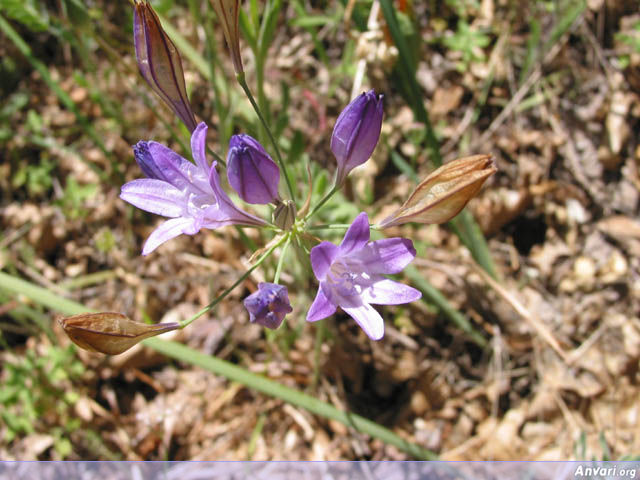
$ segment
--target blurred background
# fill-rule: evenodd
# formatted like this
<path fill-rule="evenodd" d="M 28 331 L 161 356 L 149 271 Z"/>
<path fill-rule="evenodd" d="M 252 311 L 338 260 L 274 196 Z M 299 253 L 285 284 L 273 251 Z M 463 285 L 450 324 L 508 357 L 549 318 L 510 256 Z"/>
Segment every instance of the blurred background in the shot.
<path fill-rule="evenodd" d="M 351 175 L 348 185 L 317 218 L 320 223 L 348 223 L 364 209 L 373 221 L 384 219 L 439 162 L 477 153 L 492 153 L 499 170 L 467 208 L 466 217 L 445 225 L 403 225 L 385 233 L 414 239 L 418 255 L 405 281 L 424 291 L 423 301 L 384 309 L 385 339 L 373 343 L 344 313 L 310 326 L 303 320 L 316 291 L 315 280 L 297 281 L 308 260 L 300 257 L 282 277 L 295 309 L 275 333 L 251 324 L 241 301 L 265 276 L 257 271 L 211 312 L 186 329 L 164 336 L 371 420 L 446 460 L 631 459 L 640 452 L 639 397 L 640 323 L 639 131 L 640 127 L 640 17 L 637 1 L 587 0 L 304 1 L 244 1 L 241 47 L 248 82 L 262 103 L 287 161 L 302 179 L 306 160 L 312 164 L 314 195 L 329 187 L 335 163 L 328 144 L 336 117 L 353 96 L 372 87 L 385 96 L 385 116 L 381 139 L 371 160 Z M 56 313 L 68 313 L 58 299 L 66 298 L 96 310 L 121 312 L 138 321 L 177 321 L 193 314 L 231 284 L 248 266 L 252 248 L 269 240 L 259 231 L 228 228 L 175 238 L 147 257 L 140 256 L 143 241 L 161 220 L 118 199 L 121 184 L 141 176 L 130 147 L 141 139 L 160 141 L 190 159 L 189 133 L 139 75 L 133 48 L 131 3 L 96 0 L 0 0 L 0 423 L 0 458 L 27 460 L 360 460 L 412 459 L 401 448 L 197 366 L 187 359 L 175 360 L 141 345 L 119 356 L 107 357 L 76 349 L 53 320 Z M 251 106 L 238 87 L 219 23 L 208 1 L 152 1 L 180 52 L 195 116 L 209 124 L 209 146 L 224 157 L 230 135 L 243 132 L 265 139 Z M 45 289 L 31 292 L 17 279 Z M 327 232 L 329 240 L 339 241 L 343 232 Z"/>

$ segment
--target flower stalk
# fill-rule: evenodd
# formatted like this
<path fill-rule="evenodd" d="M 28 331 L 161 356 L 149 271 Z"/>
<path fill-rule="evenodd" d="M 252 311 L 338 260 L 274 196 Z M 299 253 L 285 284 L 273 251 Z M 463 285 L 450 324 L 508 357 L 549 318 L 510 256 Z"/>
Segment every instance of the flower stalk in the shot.
<path fill-rule="evenodd" d="M 278 163 L 283 173 L 291 199 L 295 201 L 295 196 L 293 186 L 286 167 L 281 155 L 280 150 L 268 124 L 262 114 L 260 109 L 253 96 L 246 82 L 244 71 L 236 75 L 237 81 L 245 93 L 258 117 L 265 129 L 276 154 Z"/>
<path fill-rule="evenodd" d="M 225 290 L 215 299 L 205 307 L 188 319 L 179 322 L 179 328 L 182 329 L 188 326 L 194 321 L 210 311 L 239 285 L 272 254 L 274 250 L 280 246 L 285 240 L 285 236 L 275 243 L 259 257 L 257 261 L 246 271 L 229 287 Z"/>

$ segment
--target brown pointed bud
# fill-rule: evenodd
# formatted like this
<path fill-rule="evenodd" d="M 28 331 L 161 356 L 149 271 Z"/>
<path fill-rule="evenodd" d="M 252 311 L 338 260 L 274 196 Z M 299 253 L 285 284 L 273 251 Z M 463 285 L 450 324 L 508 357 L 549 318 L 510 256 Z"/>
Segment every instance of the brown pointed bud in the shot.
<path fill-rule="evenodd" d="M 390 216 L 380 223 L 379 228 L 386 228 L 410 222 L 429 224 L 438 224 L 448 221 L 460 212 L 471 198 L 476 195 L 487 178 L 497 171 L 490 155 L 483 154 L 466 157 L 452 161 L 438 168 L 419 184 L 404 204 Z"/>
<path fill-rule="evenodd" d="M 220 21 L 228 48 L 231 56 L 236 74 L 244 73 L 239 45 L 239 0 L 209 0 Z"/>
<path fill-rule="evenodd" d="M 285 231 L 287 231 L 291 229 L 295 222 L 296 216 L 296 207 L 293 201 L 289 200 L 285 200 L 285 201 L 277 206 L 273 213 L 273 223 L 280 228 Z"/>
<path fill-rule="evenodd" d="M 196 127 L 196 121 L 187 96 L 183 70 L 180 56 L 174 44 L 162 28 L 159 18 L 147 0 L 135 1 L 133 32 L 137 62 L 142 75 L 151 87 L 182 121 L 192 133 Z"/>
<path fill-rule="evenodd" d="M 88 313 L 64 318 L 58 320 L 65 332 L 76 345 L 86 350 L 112 355 L 116 355 L 124 352 L 144 339 L 174 330 L 181 326 L 177 323 L 146 324 L 133 321 L 120 313 L 108 312 Z"/>

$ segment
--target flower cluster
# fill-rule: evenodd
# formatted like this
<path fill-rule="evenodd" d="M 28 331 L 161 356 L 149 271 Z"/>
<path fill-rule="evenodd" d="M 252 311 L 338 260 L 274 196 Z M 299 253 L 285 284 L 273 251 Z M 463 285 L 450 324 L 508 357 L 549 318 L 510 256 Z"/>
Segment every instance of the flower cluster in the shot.
<path fill-rule="evenodd" d="M 305 318 L 312 323 L 335 314 L 339 308 L 353 319 L 372 340 L 380 340 L 384 334 L 384 321 L 373 305 L 395 305 L 413 302 L 421 297 L 420 291 L 386 277 L 399 273 L 415 258 L 416 252 L 410 239 L 396 237 L 370 241 L 370 229 L 382 230 L 409 222 L 442 223 L 456 215 L 496 169 L 488 155 L 480 155 L 453 161 L 436 170 L 421 183 L 398 210 L 378 225 L 371 227 L 367 213 L 360 213 L 346 231 L 340 245 L 318 239 L 309 233 L 312 218 L 343 185 L 351 171 L 370 158 L 379 140 L 383 117 L 383 97 L 372 90 L 358 96 L 339 114 L 329 143 L 336 160 L 334 187 L 313 205 L 311 191 L 299 210 L 295 198 L 281 198 L 279 190 L 280 173 L 284 173 L 290 197 L 295 195 L 287 171 L 275 141 L 245 83 L 238 39 L 238 1 L 210 0 L 222 23 L 224 33 L 240 83 L 251 101 L 270 138 L 277 160 L 277 164 L 257 140 L 246 134 L 235 135 L 230 139 L 226 162 L 207 161 L 207 124 L 196 122 L 187 98 L 180 57 L 147 1 L 137 0 L 135 4 L 134 27 L 135 48 L 139 67 L 144 78 L 191 131 L 192 163 L 167 147 L 153 141 L 140 141 L 133 148 L 135 160 L 146 178 L 133 180 L 122 186 L 120 198 L 141 209 L 168 218 L 153 231 L 144 244 L 141 254 L 148 255 L 164 243 L 181 234 L 194 235 L 203 229 L 216 229 L 231 225 L 262 228 L 275 233 L 267 245 L 256 253 L 253 265 L 233 286 L 241 284 L 251 272 L 276 251 L 279 255 L 273 283 L 263 282 L 244 301 L 251 322 L 273 329 L 278 328 L 287 314 L 292 313 L 287 287 L 279 283 L 287 247 L 299 248 L 307 255 L 319 287 Z M 143 329 L 124 318 L 111 315 L 66 320 L 66 329 L 73 333 L 76 343 L 110 353 L 163 330 Z M 218 167 L 226 168 L 228 184 L 242 201 L 251 205 L 270 205 L 272 217 L 263 219 L 236 205 L 222 187 Z M 117 332 L 118 343 L 115 347 L 104 339 Z M 211 307 L 232 290 L 228 289 L 212 303 Z"/>

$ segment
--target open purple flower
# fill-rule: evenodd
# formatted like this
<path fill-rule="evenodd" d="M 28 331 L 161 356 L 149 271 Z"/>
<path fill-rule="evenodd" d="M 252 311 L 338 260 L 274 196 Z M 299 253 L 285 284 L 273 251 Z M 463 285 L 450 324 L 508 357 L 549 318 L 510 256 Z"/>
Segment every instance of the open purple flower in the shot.
<path fill-rule="evenodd" d="M 258 284 L 258 290 L 246 298 L 243 303 L 250 315 L 250 322 L 259 324 L 271 329 L 277 329 L 280 325 L 287 314 L 293 311 L 289 301 L 287 288 L 281 285 L 263 282 Z"/>
<path fill-rule="evenodd" d="M 205 156 L 207 126 L 203 121 L 195 129 L 191 138 L 191 147 L 195 165 L 165 146 L 153 141 L 141 141 L 133 147 L 135 158 L 143 172 L 149 178 L 133 180 L 122 186 L 120 198 L 143 210 L 170 218 L 153 231 L 145 243 L 142 254 L 147 255 L 163 243 L 181 234 L 195 235 L 201 228 L 213 229 L 233 224 L 249 226 L 264 226 L 267 222 L 238 208 L 221 188 L 219 176 L 215 168 L 216 162 L 209 166 Z"/>
<path fill-rule="evenodd" d="M 320 284 L 317 295 L 307 314 L 307 321 L 317 321 L 333 315 L 338 306 L 352 317 L 372 340 L 380 340 L 384 333 L 383 318 L 370 304 L 382 304 L 391 305 L 409 303 L 420 298 L 421 294 L 418 290 L 386 278 L 382 275 L 399 273 L 412 261 L 416 254 L 411 240 L 397 237 L 369 242 L 370 236 L 368 216 L 364 212 L 359 214 L 345 234 L 342 243 L 338 246 L 325 241 L 311 249 L 311 262 L 314 273 Z"/>
<path fill-rule="evenodd" d="M 341 185 L 351 170 L 367 161 L 375 149 L 380 136 L 383 113 L 383 97 L 377 95 L 373 89 L 358 96 L 341 112 L 334 127 L 331 140 L 331 149 L 335 156 L 338 164 L 336 185 Z"/>

